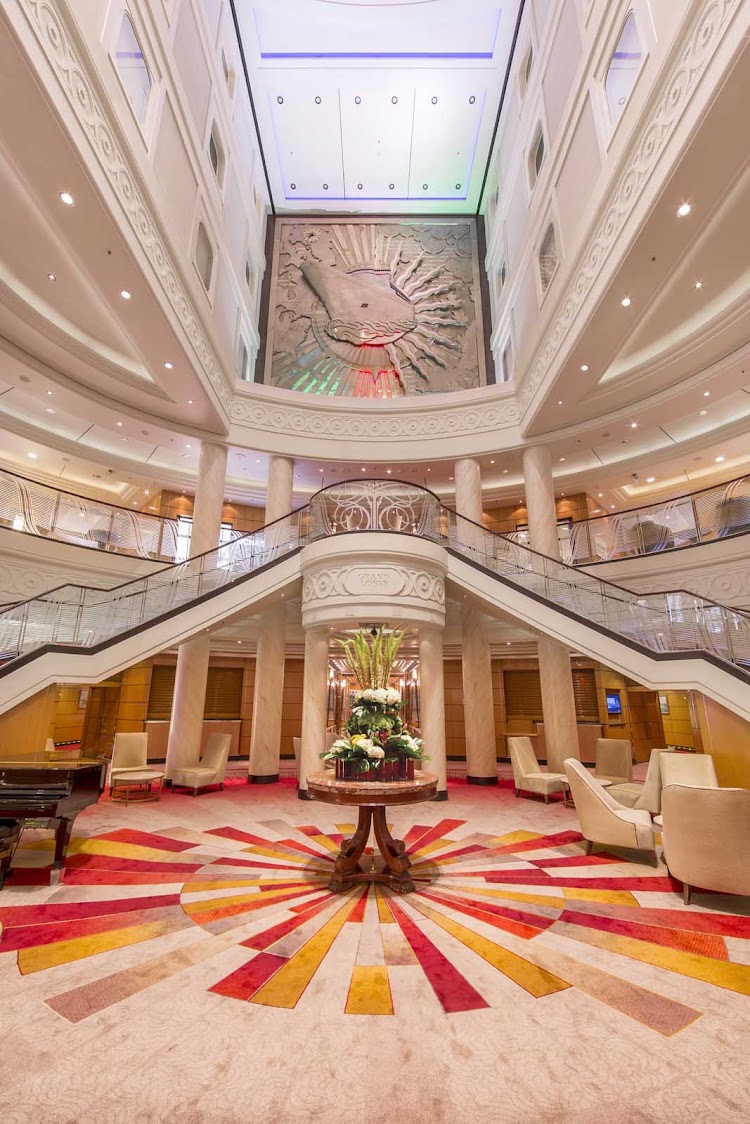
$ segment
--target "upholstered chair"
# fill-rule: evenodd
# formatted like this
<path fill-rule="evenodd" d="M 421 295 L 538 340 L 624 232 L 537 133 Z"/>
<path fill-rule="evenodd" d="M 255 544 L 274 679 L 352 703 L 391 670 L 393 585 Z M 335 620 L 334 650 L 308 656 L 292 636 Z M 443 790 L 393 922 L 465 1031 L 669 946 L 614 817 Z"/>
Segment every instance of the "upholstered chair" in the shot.
<path fill-rule="evenodd" d="M 609 795 L 619 803 L 624 806 L 647 811 L 653 815 L 658 814 L 661 809 L 661 799 L 662 785 L 660 763 L 661 754 L 672 752 L 664 748 L 652 748 L 645 778 L 643 782 L 634 781 L 610 785 L 608 789 Z"/>
<path fill-rule="evenodd" d="M 660 765 L 662 784 L 664 788 L 671 784 L 693 785 L 703 787 L 719 788 L 712 756 L 705 754 L 672 752 L 661 756 Z"/>
<path fill-rule="evenodd" d="M 508 737 L 508 743 L 514 780 L 515 794 L 517 798 L 521 791 L 543 794 L 545 803 L 549 803 L 550 794 L 562 792 L 564 802 L 567 806 L 567 780 L 564 774 L 541 771 L 529 736 Z"/>
<path fill-rule="evenodd" d="M 614 783 L 626 783 L 632 781 L 632 745 L 629 739 L 618 739 L 598 738 L 596 744 L 596 760 L 594 773 L 597 779 Z"/>
<path fill-rule="evenodd" d="M 193 795 L 197 796 L 199 789 L 218 783 L 222 790 L 227 763 L 231 745 L 231 735 L 227 733 L 211 733 L 208 738 L 198 765 L 180 768 L 174 771 L 172 777 L 173 787 L 187 787 L 193 789 Z"/>
<path fill-rule="evenodd" d="M 583 835 L 587 842 L 587 853 L 590 854 L 595 843 L 652 852 L 654 865 L 657 865 L 654 834 L 649 811 L 626 808 L 616 802 L 609 794 L 608 789 L 603 786 L 576 759 L 568 758 L 564 765 Z"/>
<path fill-rule="evenodd" d="M 110 785 L 112 780 L 128 773 L 138 772 L 148 768 L 147 758 L 148 754 L 148 734 L 144 732 L 115 733 L 110 774 Z"/>
<path fill-rule="evenodd" d="M 671 875 L 683 883 L 683 897 L 685 904 L 689 904 L 693 887 L 729 894 L 750 895 L 750 790 L 688 784 L 670 784 L 663 789 L 662 806 L 664 857 Z"/>

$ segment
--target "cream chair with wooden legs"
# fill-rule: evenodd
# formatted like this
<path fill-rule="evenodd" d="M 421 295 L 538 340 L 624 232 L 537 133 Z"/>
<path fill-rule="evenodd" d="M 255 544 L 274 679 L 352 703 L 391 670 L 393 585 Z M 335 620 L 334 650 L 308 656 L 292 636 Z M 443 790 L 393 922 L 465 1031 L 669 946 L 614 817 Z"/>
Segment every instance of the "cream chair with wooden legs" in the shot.
<path fill-rule="evenodd" d="M 148 768 L 148 733 L 128 732 L 126 733 L 116 733 L 114 737 L 110 775 L 110 785 L 119 778 L 129 773 L 139 772 Z"/>
<path fill-rule="evenodd" d="M 594 774 L 597 780 L 614 784 L 625 783 L 632 781 L 632 761 L 633 753 L 631 741 L 627 739 L 620 739 L 598 738 L 596 744 L 596 753 Z"/>
<path fill-rule="evenodd" d="M 560 792 L 567 807 L 567 795 L 568 783 L 565 774 L 541 771 L 530 738 L 526 736 L 508 737 L 508 743 L 513 773 L 516 798 L 521 791 L 529 792 L 543 795 L 545 803 L 549 803 L 549 795 Z"/>
<path fill-rule="evenodd" d="M 222 790 L 231 743 L 231 735 L 227 733 L 213 733 L 209 735 L 198 765 L 175 769 L 172 777 L 173 787 L 187 787 L 193 789 L 193 795 L 197 796 L 199 789 L 218 784 Z"/>
<path fill-rule="evenodd" d="M 706 754 L 672 752 L 661 756 L 660 761 L 660 769 L 663 788 L 673 784 L 692 785 L 709 788 L 719 788 L 712 756 Z"/>
<path fill-rule="evenodd" d="M 609 795 L 623 806 L 647 811 L 653 815 L 659 814 L 661 807 L 661 797 L 662 787 L 660 761 L 661 755 L 672 751 L 659 747 L 652 749 L 645 778 L 642 783 L 634 781 L 609 785 L 608 790 Z"/>
<path fill-rule="evenodd" d="M 727 894 L 750 895 L 750 789 L 671 784 L 663 789 L 662 807 L 664 856 L 670 875 L 683 883 L 683 903 L 689 904 L 693 888 L 697 887 Z"/>
<path fill-rule="evenodd" d="M 594 843 L 651 852 L 653 856 L 653 864 L 657 865 L 654 834 L 649 811 L 625 808 L 610 797 L 608 789 L 601 785 L 577 760 L 570 758 L 563 762 L 583 835 L 587 844 L 587 855 L 592 852 Z"/>

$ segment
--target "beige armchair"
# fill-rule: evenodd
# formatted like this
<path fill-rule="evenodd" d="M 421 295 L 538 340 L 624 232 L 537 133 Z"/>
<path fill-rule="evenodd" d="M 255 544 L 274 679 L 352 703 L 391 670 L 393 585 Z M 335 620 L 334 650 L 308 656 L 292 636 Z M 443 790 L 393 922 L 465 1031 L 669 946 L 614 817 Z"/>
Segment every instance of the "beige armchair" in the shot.
<path fill-rule="evenodd" d="M 629 739 L 619 739 L 599 738 L 596 742 L 596 750 L 594 774 L 598 780 L 616 783 L 627 783 L 632 781 L 632 745 Z"/>
<path fill-rule="evenodd" d="M 222 791 L 231 742 L 231 733 L 213 733 L 209 735 L 198 765 L 175 769 L 172 775 L 173 787 L 187 787 L 193 789 L 193 795 L 197 796 L 199 789 L 217 783 Z"/>
<path fill-rule="evenodd" d="M 688 784 L 671 784 L 663 790 L 662 808 L 664 857 L 671 875 L 683 882 L 683 899 L 686 905 L 690 902 L 693 886 L 729 894 L 750 895 L 750 790 Z"/>
<path fill-rule="evenodd" d="M 626 808 L 616 802 L 578 760 L 568 758 L 564 765 L 583 835 L 587 843 L 587 853 L 591 854 L 594 843 L 652 852 L 653 862 L 657 866 L 654 834 L 649 811 Z"/>
<path fill-rule="evenodd" d="M 703 787 L 719 788 L 712 756 L 704 754 L 671 752 L 660 757 L 660 767 L 663 788 L 673 784 L 692 785 Z"/>
<path fill-rule="evenodd" d="M 660 813 L 662 786 L 660 760 L 662 754 L 670 752 L 663 747 L 652 748 L 645 778 L 642 783 L 633 781 L 609 785 L 608 790 L 609 795 L 621 805 L 640 810 L 645 810 L 654 815 Z"/>
<path fill-rule="evenodd" d="M 508 744 L 514 780 L 515 794 L 518 798 L 519 792 L 524 791 L 543 795 L 545 803 L 549 803 L 550 794 L 561 792 L 563 796 L 563 802 L 567 807 L 567 780 L 564 774 L 541 771 L 529 736 L 508 737 Z"/>
<path fill-rule="evenodd" d="M 129 732 L 129 733 L 115 733 L 110 772 L 110 786 L 118 777 L 122 777 L 129 773 L 140 772 L 148 768 L 147 760 L 148 752 L 148 733 Z"/>

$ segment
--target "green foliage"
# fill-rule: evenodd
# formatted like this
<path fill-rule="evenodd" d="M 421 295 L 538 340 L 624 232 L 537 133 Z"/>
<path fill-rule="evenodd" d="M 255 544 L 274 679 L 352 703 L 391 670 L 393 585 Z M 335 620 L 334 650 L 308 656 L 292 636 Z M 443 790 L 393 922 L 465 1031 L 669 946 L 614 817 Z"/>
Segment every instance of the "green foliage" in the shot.
<path fill-rule="evenodd" d="M 392 666 L 399 650 L 404 633 L 398 630 L 386 632 L 381 624 L 373 635 L 369 630 L 361 629 L 352 637 L 344 639 L 337 639 L 349 667 L 362 689 L 387 688 Z"/>

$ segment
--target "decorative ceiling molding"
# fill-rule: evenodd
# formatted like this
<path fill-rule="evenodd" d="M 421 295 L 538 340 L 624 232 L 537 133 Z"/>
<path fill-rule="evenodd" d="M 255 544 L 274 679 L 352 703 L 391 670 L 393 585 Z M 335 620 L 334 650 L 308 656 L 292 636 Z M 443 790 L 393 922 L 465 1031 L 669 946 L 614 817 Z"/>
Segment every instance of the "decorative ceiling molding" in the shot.
<path fill-rule="evenodd" d="M 145 193 L 139 185 L 140 173 L 125 155 L 117 137 L 118 130 L 97 93 L 95 82 L 86 69 L 59 12 L 47 0 L 15 0 L 22 8 L 46 59 L 52 68 L 111 188 L 115 192 L 139 245 L 149 262 L 200 363 L 225 413 L 229 413 L 232 391 L 192 304 L 192 300 L 181 281 L 180 270 L 171 257 L 157 221 L 146 202 Z"/>
<path fill-rule="evenodd" d="M 338 442 L 340 449 L 337 459 L 363 458 L 383 462 L 393 458 L 409 461 L 425 458 L 425 442 L 451 442 L 440 451 L 442 457 L 459 456 L 454 440 L 472 435 L 484 438 L 483 445 L 489 452 L 503 445 L 516 445 L 519 411 L 515 398 L 493 386 L 462 392 L 409 399 L 404 403 L 353 400 L 332 402 L 321 397 L 309 398 L 299 393 L 262 386 L 241 387 L 232 404 L 231 415 L 234 424 L 230 439 L 235 445 L 248 445 L 260 451 L 290 451 L 289 440 L 312 437 Z M 315 455 L 308 442 L 304 456 Z M 499 435 L 503 429 L 507 434 L 504 442 Z"/>
<path fill-rule="evenodd" d="M 741 0 L 706 0 L 692 24 L 686 43 L 660 87 L 661 93 L 641 133 L 639 143 L 633 145 L 630 161 L 618 178 L 592 238 L 579 256 L 579 265 L 559 306 L 559 310 L 519 389 L 518 400 L 523 416 L 528 417 L 533 402 L 544 381 L 548 380 L 585 303 L 596 289 L 597 299 L 610 281 L 610 273 L 604 274 L 604 267 L 621 236 L 623 228 L 632 215 L 655 168 L 672 138 L 689 102 L 723 39 L 734 16 L 742 6 Z"/>

